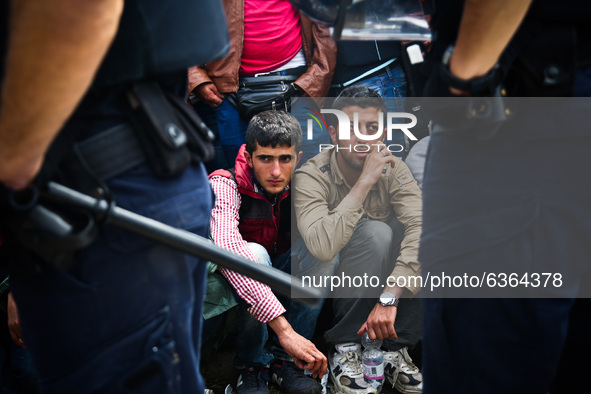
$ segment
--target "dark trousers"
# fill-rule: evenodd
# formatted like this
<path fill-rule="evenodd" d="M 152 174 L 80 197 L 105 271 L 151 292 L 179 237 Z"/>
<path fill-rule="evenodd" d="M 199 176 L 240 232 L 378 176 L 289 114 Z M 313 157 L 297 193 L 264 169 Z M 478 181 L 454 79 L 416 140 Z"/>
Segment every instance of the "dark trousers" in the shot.
<path fill-rule="evenodd" d="M 475 296 L 488 299 L 453 298 L 453 288 L 441 292 L 442 299 L 424 299 L 424 328 L 423 355 L 424 393 L 548 393 L 567 335 L 573 299 L 582 291 L 588 292 L 590 282 L 581 280 L 591 261 L 591 213 L 587 202 L 591 200 L 591 180 L 585 160 L 591 147 L 591 134 L 585 126 L 590 107 L 588 101 L 538 102 L 536 106 L 518 105 L 512 121 L 504 126 L 492 139 L 482 141 L 477 138 L 480 129 L 461 132 L 434 128 L 430 143 L 423 186 L 424 209 L 422 238 L 419 257 L 424 272 L 514 273 L 560 273 L 562 286 L 554 286 L 554 275 L 545 287 L 500 287 L 476 289 Z M 503 298 L 509 294 L 521 294 L 516 298 Z"/>
<path fill-rule="evenodd" d="M 206 266 L 200 260 L 112 226 L 103 226 L 96 242 L 77 255 L 70 271 L 65 272 L 37 258 L 21 262 L 20 269 L 11 276 L 11 284 L 19 310 L 23 335 L 38 373 L 40 385 L 44 393 L 82 393 L 97 392 L 120 393 L 176 393 L 203 392 L 204 386 L 199 371 L 199 358 L 203 296 L 205 288 Z M 182 174 L 170 179 L 156 179 L 147 165 L 143 165 L 109 181 L 118 205 L 171 225 L 206 236 L 213 196 L 203 166 L 189 168 Z"/>
<path fill-rule="evenodd" d="M 351 238 L 346 246 L 342 249 L 337 258 L 338 262 L 334 275 L 340 276 L 344 274 L 351 277 L 375 276 L 381 278 L 383 284 L 392 271 L 396 261 L 404 235 L 404 230 L 401 224 L 395 219 L 390 225 L 377 221 L 362 219 L 357 225 Z M 360 343 L 361 337 L 356 334 L 368 317 L 383 290 L 381 286 L 373 288 L 369 287 L 360 288 L 354 285 L 353 288 L 342 287 L 332 294 L 332 304 L 335 315 L 332 328 L 325 333 L 324 337 L 329 345 L 350 342 Z M 402 347 L 416 345 L 421 338 L 422 313 L 420 300 L 404 298 L 400 303 L 395 323 L 395 329 L 400 339 L 396 341 L 390 339 L 384 340 L 384 346 L 390 350 L 396 350 Z"/>

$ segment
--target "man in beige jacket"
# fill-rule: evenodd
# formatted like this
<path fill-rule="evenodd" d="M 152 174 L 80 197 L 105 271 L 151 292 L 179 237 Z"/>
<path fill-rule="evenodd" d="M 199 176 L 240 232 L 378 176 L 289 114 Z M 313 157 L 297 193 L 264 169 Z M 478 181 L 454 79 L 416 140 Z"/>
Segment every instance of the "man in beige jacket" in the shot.
<path fill-rule="evenodd" d="M 324 264 L 334 265 L 333 275 L 312 278 L 312 286 L 332 287 L 333 307 L 335 315 L 333 327 L 325 333 L 325 340 L 337 350 L 329 356 L 331 377 L 338 391 L 352 393 L 368 393 L 376 391 L 364 382 L 359 357 L 361 335 L 367 332 L 370 338 L 383 340 L 384 346 L 388 351 L 385 356 L 386 377 L 402 393 L 414 393 L 422 391 L 422 376 L 408 355 L 407 348 L 416 345 L 421 336 L 421 319 L 420 300 L 412 297 L 419 291 L 420 266 L 417 258 L 421 224 L 421 192 L 407 166 L 398 158 L 391 154 L 383 143 L 385 134 L 384 123 L 378 120 L 386 111 L 383 101 L 377 93 L 363 86 L 346 88 L 334 102 L 333 108 L 347 115 L 351 121 L 357 118 L 358 124 L 351 126 L 350 139 L 343 139 L 337 123 L 328 127 L 332 145 L 302 166 L 296 173 L 294 183 L 295 214 L 300 232 L 309 252 Z"/>

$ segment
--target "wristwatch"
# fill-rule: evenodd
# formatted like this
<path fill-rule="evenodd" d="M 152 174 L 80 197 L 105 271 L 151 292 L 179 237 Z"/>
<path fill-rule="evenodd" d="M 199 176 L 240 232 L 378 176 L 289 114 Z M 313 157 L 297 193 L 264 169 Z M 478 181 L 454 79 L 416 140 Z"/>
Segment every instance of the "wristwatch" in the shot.
<path fill-rule="evenodd" d="M 399 304 L 399 299 L 393 294 L 389 292 L 385 292 L 380 295 L 378 302 L 379 301 L 382 306 L 393 306 L 397 307 Z"/>
<path fill-rule="evenodd" d="M 498 62 L 487 74 L 469 79 L 462 79 L 453 75 L 449 69 L 449 63 L 455 46 L 451 45 L 446 50 L 442 58 L 441 75 L 443 82 L 449 87 L 462 91 L 467 92 L 472 95 L 491 95 L 500 85 L 502 77 L 500 68 Z"/>

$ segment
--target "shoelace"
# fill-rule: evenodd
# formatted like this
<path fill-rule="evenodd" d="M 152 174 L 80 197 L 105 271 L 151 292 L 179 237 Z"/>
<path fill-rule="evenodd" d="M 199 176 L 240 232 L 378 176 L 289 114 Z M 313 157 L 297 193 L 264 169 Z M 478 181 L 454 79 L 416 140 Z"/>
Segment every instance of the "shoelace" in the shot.
<path fill-rule="evenodd" d="M 388 352 L 384 354 L 384 362 L 389 364 L 393 364 L 395 368 L 392 374 L 391 382 L 393 387 L 394 387 L 400 373 L 402 372 L 406 374 L 411 375 L 420 372 L 420 371 L 412 361 L 405 348 L 403 348 L 398 351 L 394 352 Z"/>
<path fill-rule="evenodd" d="M 402 371 L 408 374 L 413 374 L 419 372 L 419 371 L 418 367 L 414 364 L 410 356 L 407 351 L 407 348 L 403 348 L 401 349 L 400 350 L 401 358 L 400 362 L 400 366 L 399 366 L 401 370 Z"/>
<path fill-rule="evenodd" d="M 363 373 L 361 364 L 359 354 L 355 352 L 348 352 L 339 356 L 341 357 L 337 360 L 343 368 L 343 372 L 348 376 L 352 377 L 362 375 Z"/>
<path fill-rule="evenodd" d="M 385 352 L 384 355 L 384 365 L 390 364 L 394 364 L 394 369 L 384 368 L 387 375 L 392 371 L 391 382 L 393 388 L 400 372 L 400 365 L 399 359 L 400 361 L 401 356 L 399 352 Z"/>

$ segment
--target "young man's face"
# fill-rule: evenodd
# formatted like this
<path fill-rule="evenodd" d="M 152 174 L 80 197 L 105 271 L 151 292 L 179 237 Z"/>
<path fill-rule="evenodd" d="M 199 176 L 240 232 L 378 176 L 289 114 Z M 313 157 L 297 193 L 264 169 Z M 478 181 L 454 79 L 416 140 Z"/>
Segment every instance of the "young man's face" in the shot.
<path fill-rule="evenodd" d="M 274 196 L 282 192 L 290 182 L 293 170 L 301 158 L 302 152 L 296 153 L 295 148 L 290 146 L 262 147 L 257 142 L 256 147 L 251 156 L 246 150 L 244 153 L 247 161 L 252 170 L 257 181 L 269 196 Z"/>
<path fill-rule="evenodd" d="M 385 136 L 384 129 L 380 134 L 379 125 L 379 114 L 382 109 L 371 107 L 364 108 L 357 106 L 343 107 L 342 111 L 347 114 L 350 120 L 350 140 L 338 140 L 338 131 L 332 126 L 329 127 L 329 133 L 331 138 L 332 144 L 338 146 L 338 150 L 337 154 L 340 158 L 339 162 L 342 162 L 353 169 L 358 171 L 362 170 L 366 158 L 369 154 L 368 145 L 372 150 L 376 149 L 378 144 L 383 144 Z M 354 125 L 353 122 L 355 113 L 357 113 L 359 121 L 358 125 L 358 129 L 361 134 L 368 135 L 380 135 L 372 140 L 362 140 L 357 138 L 353 130 Z M 381 145 L 380 150 L 386 148 Z"/>

